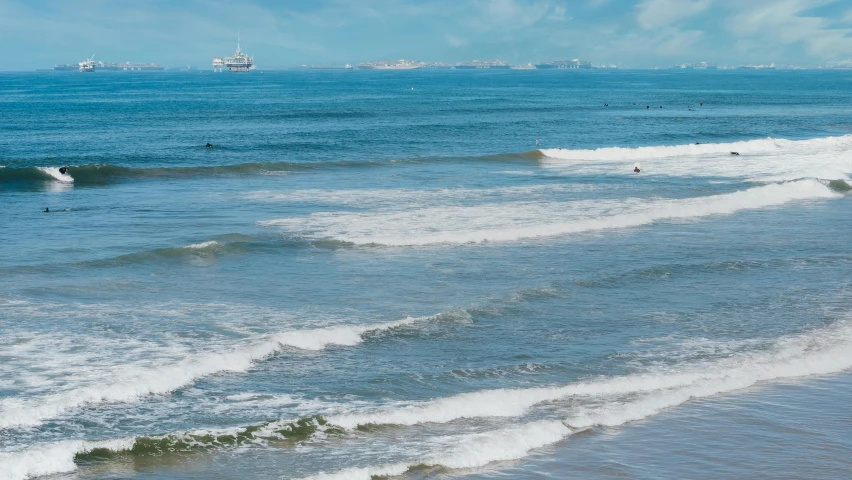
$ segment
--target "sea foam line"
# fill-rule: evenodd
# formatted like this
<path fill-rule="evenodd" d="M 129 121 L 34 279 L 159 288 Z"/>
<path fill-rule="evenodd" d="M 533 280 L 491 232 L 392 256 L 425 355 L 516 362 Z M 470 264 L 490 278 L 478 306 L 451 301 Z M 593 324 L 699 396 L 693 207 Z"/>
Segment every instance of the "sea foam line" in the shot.
<path fill-rule="evenodd" d="M 361 245 L 411 246 L 441 244 L 457 244 L 512 241 L 595 231 L 636 227 L 664 220 L 694 219 L 715 215 L 726 215 L 745 210 L 752 210 L 783 205 L 794 201 L 842 197 L 817 180 L 809 179 L 755 187 L 740 191 L 712 196 L 683 199 L 651 200 L 630 199 L 617 205 L 589 206 L 575 202 L 531 203 L 507 203 L 466 207 L 413 209 L 401 212 L 386 212 L 363 214 L 345 212 L 313 214 L 307 217 L 288 218 L 261 222 L 262 225 L 279 227 L 318 238 L 328 238 Z M 580 208 L 585 209 L 579 215 L 573 211 Z M 614 210 L 619 213 L 606 215 Z"/>
<path fill-rule="evenodd" d="M 547 157 L 553 159 L 576 161 L 584 160 L 605 162 L 610 161 L 628 161 L 656 159 L 670 157 L 690 156 L 714 154 L 729 154 L 732 150 L 742 154 L 760 154 L 781 152 L 791 150 L 799 150 L 804 153 L 821 151 L 827 149 L 847 149 L 852 146 L 852 134 L 843 136 L 818 138 L 806 140 L 791 140 L 770 138 L 726 143 L 707 143 L 664 146 L 626 147 L 608 147 L 596 149 L 545 149 L 539 150 Z"/>
<path fill-rule="evenodd" d="M 595 426 L 613 427 L 648 418 L 666 409 L 681 405 L 691 400 L 737 391 L 770 381 L 836 373 L 852 368 L 852 323 L 844 321 L 830 327 L 778 340 L 769 350 L 738 355 L 713 363 L 693 366 L 689 371 L 619 377 L 549 389 L 497 390 L 461 395 L 402 409 L 394 416 L 392 411 L 387 423 L 401 422 L 408 424 L 436 421 L 444 422 L 463 417 L 494 415 L 494 411 L 477 413 L 475 406 L 487 407 L 487 402 L 505 402 L 507 408 L 496 411 L 496 416 L 519 416 L 536 403 L 556 400 L 570 395 L 592 397 L 592 401 L 575 409 L 569 418 L 562 420 L 542 420 L 477 434 L 462 435 L 450 442 L 442 441 L 440 448 L 410 461 L 348 469 L 306 477 L 311 480 L 369 479 L 377 475 L 400 475 L 417 465 L 438 466 L 455 469 L 481 467 L 493 462 L 523 458 L 539 448 L 559 442 L 573 433 Z M 371 417 L 342 417 L 332 420 L 343 424 L 364 421 L 381 421 L 381 413 Z M 439 406 L 449 410 L 438 416 L 434 415 Z"/>
<path fill-rule="evenodd" d="M 308 477 L 314 480 L 349 479 L 367 479 L 375 475 L 400 475 L 416 465 L 441 466 L 448 468 L 470 468 L 483 466 L 495 461 L 523 458 L 535 450 L 560 441 L 575 432 L 594 426 L 616 426 L 650 417 L 668 408 L 679 406 L 693 399 L 733 392 L 772 381 L 838 373 L 852 368 L 852 321 L 840 321 L 830 326 L 778 339 L 764 349 L 736 354 L 719 360 L 693 363 L 673 370 L 606 378 L 554 387 L 486 390 L 402 406 L 387 407 L 360 414 L 327 417 L 328 424 L 351 428 L 364 423 L 413 425 L 427 422 L 447 423 L 460 418 L 483 417 L 520 417 L 537 404 L 574 396 L 578 401 L 567 418 L 535 421 L 479 433 L 439 438 L 423 445 L 424 455 L 403 462 L 348 469 Z M 0 453 L 0 465 L 9 465 L 6 479 L 20 480 L 34 476 L 75 470 L 74 456 L 99 448 L 106 448 L 117 452 L 131 449 L 136 440 L 124 438 L 97 442 L 71 441 L 33 446 L 21 451 Z M 262 426 L 261 430 L 270 432 L 294 423 L 281 420 Z"/>
<path fill-rule="evenodd" d="M 852 322 L 844 321 L 831 327 L 781 339 L 766 350 L 739 354 L 721 360 L 685 365 L 673 371 L 654 372 L 607 378 L 559 386 L 518 389 L 500 389 L 477 391 L 428 401 L 388 407 L 365 413 L 331 416 L 326 417 L 329 423 L 350 429 L 367 424 L 387 424 L 410 425 L 425 423 L 446 423 L 462 418 L 493 417 L 520 417 L 537 404 L 572 397 L 593 397 L 613 400 L 613 410 L 604 416 L 601 410 L 591 415 L 579 414 L 570 420 L 571 425 L 581 427 L 596 425 L 617 425 L 656 413 L 659 409 L 682 403 L 692 397 L 703 397 L 741 389 L 772 380 L 836 373 L 852 367 Z M 623 408 L 617 399 L 638 394 L 654 394 L 633 405 L 634 410 Z"/>
<path fill-rule="evenodd" d="M 398 321 L 368 325 L 346 325 L 307 330 L 288 331 L 267 336 L 226 353 L 211 353 L 195 355 L 175 364 L 149 368 L 137 368 L 124 373 L 120 379 L 109 383 L 76 389 L 33 400 L 10 398 L 0 402 L 0 429 L 38 425 L 47 419 L 56 417 L 71 409 L 90 404 L 130 402 L 147 395 L 168 393 L 192 383 L 199 378 L 223 372 L 245 372 L 256 362 L 263 360 L 285 347 L 317 351 L 331 345 L 352 346 L 362 343 L 364 334 L 411 324 L 434 317 L 408 318 Z"/>

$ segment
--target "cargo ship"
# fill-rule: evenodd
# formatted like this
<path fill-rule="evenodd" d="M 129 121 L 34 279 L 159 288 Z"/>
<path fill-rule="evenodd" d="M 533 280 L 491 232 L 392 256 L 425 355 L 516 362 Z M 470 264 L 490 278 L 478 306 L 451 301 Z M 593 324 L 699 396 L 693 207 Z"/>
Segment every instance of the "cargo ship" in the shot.
<path fill-rule="evenodd" d="M 311 65 L 309 68 L 313 70 L 350 70 L 353 68 L 350 64 L 346 64 L 342 66 L 319 66 Z"/>
<path fill-rule="evenodd" d="M 538 69 L 591 69 L 591 63 L 588 61 L 576 59 L 568 60 L 545 62 L 534 65 Z"/>
<path fill-rule="evenodd" d="M 468 62 L 459 62 L 455 64 L 455 69 L 510 69 L 511 67 L 509 63 L 502 61 L 498 60 L 490 61 L 475 60 Z"/>
<path fill-rule="evenodd" d="M 424 63 L 415 61 L 407 61 L 401 58 L 399 61 L 393 62 L 366 62 L 358 65 L 358 69 L 379 70 L 409 70 L 423 68 Z"/>

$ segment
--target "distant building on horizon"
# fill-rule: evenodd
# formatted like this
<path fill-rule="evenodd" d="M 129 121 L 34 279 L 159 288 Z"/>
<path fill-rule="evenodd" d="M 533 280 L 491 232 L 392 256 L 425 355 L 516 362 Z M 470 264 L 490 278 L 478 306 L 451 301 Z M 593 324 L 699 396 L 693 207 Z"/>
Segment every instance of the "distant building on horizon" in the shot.
<path fill-rule="evenodd" d="M 573 59 L 571 60 L 552 61 L 535 64 L 536 69 L 591 69 L 591 62 L 585 60 Z"/>

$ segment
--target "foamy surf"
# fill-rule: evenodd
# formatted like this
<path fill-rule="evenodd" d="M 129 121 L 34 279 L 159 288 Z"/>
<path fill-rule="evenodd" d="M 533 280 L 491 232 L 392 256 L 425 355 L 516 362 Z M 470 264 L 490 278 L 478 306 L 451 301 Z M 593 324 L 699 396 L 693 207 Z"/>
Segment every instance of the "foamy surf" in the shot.
<path fill-rule="evenodd" d="M 59 167 L 37 167 L 37 169 L 46 174 L 53 179 L 61 182 L 70 183 L 75 180 L 68 174 L 63 174 L 59 172 Z"/>
<path fill-rule="evenodd" d="M 79 454 L 89 452 L 96 449 L 107 449 L 113 451 L 122 451 L 131 448 L 134 442 L 133 438 L 98 441 L 73 440 L 33 446 L 23 450 L 11 452 L 0 452 L 0 480 L 23 480 L 56 473 L 71 472 L 77 469 L 74 459 Z"/>
<path fill-rule="evenodd" d="M 555 443 L 574 433 L 560 421 L 539 421 L 493 431 L 441 439 L 438 448 L 431 447 L 438 450 L 410 462 L 406 462 L 358 468 L 351 468 L 331 473 L 322 473 L 305 478 L 305 480 L 370 480 L 377 477 L 402 475 L 416 466 L 441 467 L 452 469 L 462 469 L 482 467 L 493 462 L 515 460 L 528 456 L 533 450 Z"/>
<path fill-rule="evenodd" d="M 542 420 L 477 434 L 462 435 L 451 439 L 442 438 L 423 447 L 427 451 L 432 447 L 431 452 L 407 462 L 348 469 L 306 477 L 312 480 L 365 479 L 385 475 L 400 475 L 419 465 L 457 469 L 481 467 L 493 462 L 523 458 L 538 449 L 559 442 L 573 433 L 595 426 L 614 427 L 651 417 L 666 409 L 678 406 L 693 400 L 737 391 L 772 381 L 838 373 L 852 368 L 852 323 L 844 321 L 829 327 L 778 340 L 765 350 L 744 353 L 710 363 L 694 365 L 683 371 L 612 378 L 566 386 L 561 388 L 493 391 L 458 396 L 433 402 L 425 407 L 408 408 L 398 411 L 406 417 L 402 423 L 410 425 L 424 421 L 445 421 L 466 416 L 463 412 L 455 414 L 446 411 L 439 420 L 431 413 L 431 407 L 441 404 L 448 407 L 465 405 L 465 396 L 469 402 L 462 410 L 475 413 L 475 406 L 487 407 L 487 402 L 508 401 L 508 408 L 498 412 L 497 416 L 520 415 L 537 403 L 558 400 L 567 396 L 586 397 L 587 401 L 578 398 L 569 417 L 562 420 Z M 379 414 L 372 418 L 350 418 L 350 422 L 382 419 Z M 397 421 L 392 411 L 388 423 Z M 338 422 L 347 423 L 345 419 L 337 418 Z"/>
<path fill-rule="evenodd" d="M 215 241 L 208 241 L 200 243 L 187 245 L 181 248 L 192 249 L 204 249 L 210 247 L 214 247 L 222 245 L 219 242 Z"/>
<path fill-rule="evenodd" d="M 414 425 L 424 423 L 447 423 L 463 418 L 496 417 L 521 417 L 537 404 L 573 397 L 609 398 L 612 402 L 589 413 L 577 413 L 567 422 L 576 427 L 603 425 L 612 426 L 647 417 L 669 406 L 674 406 L 689 400 L 738 390 L 774 380 L 836 373 L 852 368 L 852 323 L 844 321 L 830 327 L 777 340 L 763 350 L 745 352 L 714 361 L 683 365 L 661 371 L 575 383 L 570 385 L 521 389 L 502 389 L 478 391 L 424 402 L 386 407 L 370 412 L 326 417 L 329 422 L 349 429 L 368 424 Z M 634 402 L 622 403 L 621 398 L 639 395 L 649 395 Z"/>
<path fill-rule="evenodd" d="M 777 139 L 768 139 L 716 144 L 657 146 L 630 148 L 605 148 L 594 150 L 546 150 L 541 163 L 544 168 L 563 170 L 572 174 L 595 175 L 625 175 L 632 171 L 630 167 L 636 161 L 643 161 L 642 173 L 637 178 L 649 175 L 662 175 L 692 177 L 721 177 L 736 178 L 751 182 L 765 183 L 796 180 L 809 178 L 827 180 L 848 179 L 852 171 L 852 135 L 796 141 Z"/>
<path fill-rule="evenodd" d="M 553 413 L 564 417 L 541 419 L 475 433 L 421 438 L 418 449 L 423 453 L 404 461 L 316 474 L 309 479 L 369 478 L 384 475 L 400 475 L 417 466 L 430 466 L 457 469 L 481 467 L 494 462 L 523 458 L 576 432 L 592 427 L 614 427 L 651 417 L 667 409 L 701 398 L 729 393 L 774 381 L 838 373 L 852 368 L 852 322 L 842 321 L 830 326 L 784 337 L 755 348 L 714 360 L 660 369 L 655 372 L 600 379 L 553 387 L 487 390 L 407 405 L 386 407 L 363 413 L 328 417 L 327 422 L 319 417 L 274 422 L 250 427 L 236 427 L 214 431 L 204 430 L 148 438 L 157 445 L 189 445 L 200 442 L 198 448 L 204 448 L 245 443 L 283 433 L 285 437 L 304 438 L 327 427 L 353 428 L 362 423 L 410 425 L 425 423 L 447 423 L 462 418 L 489 417 L 524 417 L 536 404 L 559 401 L 571 397 L 572 401 Z M 139 448 L 138 438 L 121 438 L 101 441 L 69 441 L 33 446 L 21 451 L 0 453 L 0 459 L 12 466 L 10 479 L 19 480 L 39 475 L 76 470 L 75 456 L 99 448 L 118 452 Z"/>
<path fill-rule="evenodd" d="M 722 154 L 729 154 L 733 151 L 742 154 L 759 154 L 774 153 L 793 150 L 821 151 L 827 149 L 847 149 L 852 147 L 852 134 L 836 137 L 828 137 L 805 140 L 791 140 L 770 138 L 724 143 L 706 143 L 664 146 L 626 147 L 607 147 L 595 149 L 540 149 L 541 153 L 548 158 L 575 161 L 596 161 L 600 162 L 615 161 L 630 161 L 701 155 Z"/>
<path fill-rule="evenodd" d="M 774 207 L 797 201 L 836 198 L 842 196 L 817 180 L 801 180 L 762 186 L 726 194 L 682 199 L 644 200 L 634 198 L 617 201 L 587 201 L 536 203 L 528 202 L 503 203 L 458 207 L 431 207 L 401 211 L 358 214 L 349 212 L 318 213 L 305 217 L 288 218 L 261 222 L 262 225 L 279 227 L 286 231 L 319 239 L 331 239 L 361 245 L 411 246 L 441 244 L 458 244 L 513 241 L 605 230 L 631 228 L 668 220 L 699 219 L 715 215 L 728 215 L 741 211 Z"/>
<path fill-rule="evenodd" d="M 397 321 L 368 325 L 347 325 L 272 334 L 236 347 L 225 353 L 210 353 L 193 355 L 178 363 L 148 367 L 130 367 L 112 375 L 113 379 L 102 384 L 89 386 L 34 399 L 22 399 L 10 398 L 0 401 L 0 429 L 38 425 L 47 419 L 53 418 L 75 408 L 93 404 L 131 402 L 145 396 L 157 394 L 165 394 L 186 386 L 203 377 L 224 372 L 245 372 L 254 364 L 287 347 L 305 350 L 319 351 L 329 346 L 353 346 L 362 342 L 365 334 L 411 324 L 434 317 L 409 318 Z"/>

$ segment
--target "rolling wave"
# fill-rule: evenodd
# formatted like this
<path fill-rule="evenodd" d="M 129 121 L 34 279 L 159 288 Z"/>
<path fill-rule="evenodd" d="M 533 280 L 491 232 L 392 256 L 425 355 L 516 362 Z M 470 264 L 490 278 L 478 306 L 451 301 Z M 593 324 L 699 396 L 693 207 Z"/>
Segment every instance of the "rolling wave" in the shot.
<path fill-rule="evenodd" d="M 214 176 L 286 175 L 292 173 L 339 168 L 363 168 L 411 163 L 429 163 L 463 161 L 509 162 L 521 160 L 533 160 L 541 158 L 541 153 L 537 151 L 467 157 L 432 157 L 379 160 L 346 160 L 315 162 L 255 162 L 243 164 L 137 168 L 111 164 L 94 164 L 70 165 L 67 175 L 59 173 L 59 166 L 30 167 L 8 165 L 0 169 L 0 185 L 6 184 L 54 181 L 79 185 L 104 185 L 123 181 L 164 178 L 173 179 Z"/>
<path fill-rule="evenodd" d="M 69 410 L 92 404 L 130 402 L 149 395 L 168 393 L 191 384 L 200 378 L 222 372 L 245 372 L 256 362 L 261 361 L 286 347 L 316 351 L 322 350 L 331 345 L 353 346 L 362 342 L 366 334 L 391 329 L 441 317 L 441 315 L 429 317 L 409 317 L 398 321 L 367 325 L 347 325 L 305 330 L 288 331 L 269 335 L 247 342 L 226 352 L 207 353 L 192 355 L 177 363 L 148 367 L 131 367 L 117 375 L 115 379 L 96 385 L 82 387 L 60 393 L 32 399 L 7 398 L 0 401 L 0 430 L 16 427 L 36 426 Z"/>
<path fill-rule="evenodd" d="M 808 178 L 826 180 L 848 180 L 852 170 L 852 135 L 804 140 L 765 139 L 727 143 L 640 147 L 634 148 L 603 148 L 595 150 L 541 150 L 544 157 L 540 162 L 546 168 L 566 170 L 573 174 L 602 175 L 623 175 L 632 171 L 633 162 L 642 161 L 642 175 L 662 175 L 692 177 L 727 177 L 762 183 L 788 181 Z"/>
<path fill-rule="evenodd" d="M 294 420 L 283 420 L 216 431 L 207 430 L 148 437 L 136 437 L 97 441 L 66 441 L 33 446 L 21 451 L 0 453 L 0 464 L 8 465 L 8 479 L 20 480 L 34 476 L 76 470 L 77 462 L 87 459 L 111 458 L 118 454 L 154 455 L 210 449 L 272 440 L 295 441 L 306 439 L 318 433 L 342 435 L 360 426 L 374 424 L 411 425 L 452 422 L 464 418 L 498 417 L 520 419 L 538 404 L 559 405 L 558 418 L 547 418 L 511 424 L 502 428 L 424 441 L 421 456 L 402 462 L 350 469 L 307 477 L 313 479 L 369 479 L 373 476 L 398 475 L 425 467 L 462 468 L 482 467 L 492 462 L 523 458 L 536 449 L 559 442 L 569 435 L 595 427 L 615 427 L 654 416 L 664 410 L 698 399 L 732 392 L 775 381 L 839 373 L 852 368 L 852 322 L 843 320 L 828 326 L 776 339 L 748 350 L 715 359 L 637 374 L 602 378 L 558 386 L 477 391 L 429 401 L 392 405 L 361 412 L 326 417 L 312 416 Z"/>
<path fill-rule="evenodd" d="M 295 217 L 259 222 L 265 226 L 278 227 L 289 233 L 315 239 L 331 239 L 358 245 L 410 246 L 445 244 L 459 244 L 510 241 L 557 236 L 593 231 L 631 228 L 666 220 L 695 219 L 783 205 L 795 201 L 837 198 L 843 196 L 817 180 L 801 180 L 778 184 L 771 184 L 719 195 L 681 199 L 660 199 L 654 200 L 630 199 L 615 201 L 538 202 L 520 202 L 451 207 L 431 207 L 376 213 L 331 212 L 315 213 L 305 217 Z"/>
<path fill-rule="evenodd" d="M 845 135 L 836 137 L 827 137 L 805 140 L 791 140 L 770 138 L 724 143 L 707 143 L 665 146 L 623 147 L 608 147 L 596 149 L 544 149 L 540 150 L 544 157 L 554 159 L 580 161 L 582 160 L 603 162 L 612 161 L 630 161 L 716 154 L 729 154 L 733 151 L 742 154 L 763 154 L 787 151 L 803 151 L 816 152 L 828 149 L 832 150 L 852 148 L 852 135 Z"/>

